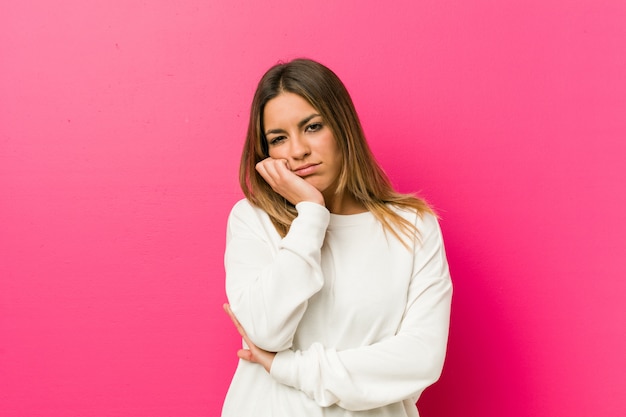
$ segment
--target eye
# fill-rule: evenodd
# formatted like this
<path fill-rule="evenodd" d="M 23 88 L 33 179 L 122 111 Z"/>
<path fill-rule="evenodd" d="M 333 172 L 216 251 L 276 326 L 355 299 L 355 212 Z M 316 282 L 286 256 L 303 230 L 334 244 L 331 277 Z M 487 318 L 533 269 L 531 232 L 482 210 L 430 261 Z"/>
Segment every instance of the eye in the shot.
<path fill-rule="evenodd" d="M 323 125 L 321 122 L 315 122 L 317 123 L 313 123 L 307 126 L 306 125 L 305 131 L 308 132 L 316 132 L 322 129 Z"/>
<path fill-rule="evenodd" d="M 285 140 L 287 138 L 284 136 L 277 136 L 268 140 L 268 144 L 271 146 L 279 144 Z"/>

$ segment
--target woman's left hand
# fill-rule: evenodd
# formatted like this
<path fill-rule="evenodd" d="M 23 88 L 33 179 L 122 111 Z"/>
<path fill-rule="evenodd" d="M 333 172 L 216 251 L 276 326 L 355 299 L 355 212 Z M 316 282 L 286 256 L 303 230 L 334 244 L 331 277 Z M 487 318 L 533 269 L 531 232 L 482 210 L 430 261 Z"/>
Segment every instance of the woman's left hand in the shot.
<path fill-rule="evenodd" d="M 224 309 L 231 319 L 244 341 L 248 347 L 248 349 L 240 349 L 237 353 L 239 358 L 253 363 L 257 363 L 263 366 L 268 373 L 270 370 L 276 353 L 266 351 L 256 346 L 248 337 L 244 329 L 239 322 L 230 308 L 229 304 L 223 304 Z"/>

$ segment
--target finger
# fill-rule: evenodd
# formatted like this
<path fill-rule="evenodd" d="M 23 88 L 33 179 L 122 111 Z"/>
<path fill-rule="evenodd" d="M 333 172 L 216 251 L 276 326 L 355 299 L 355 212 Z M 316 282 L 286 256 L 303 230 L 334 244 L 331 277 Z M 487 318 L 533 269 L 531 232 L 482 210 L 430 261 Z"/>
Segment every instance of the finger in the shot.
<path fill-rule="evenodd" d="M 279 159 L 267 158 L 257 163 L 256 167 L 257 171 L 265 177 L 268 176 L 274 180 L 278 180 L 284 175 L 291 172 L 287 159 Z"/>
<path fill-rule="evenodd" d="M 234 324 L 238 332 L 242 338 L 246 346 L 252 349 L 256 349 L 256 345 L 250 340 L 245 330 L 236 317 L 230 308 L 229 304 L 224 304 L 223 307 L 226 312 L 229 316 Z"/>
<path fill-rule="evenodd" d="M 280 177 L 273 162 L 274 161 L 269 161 L 265 160 L 257 165 L 257 171 L 266 182 L 275 190 L 279 180 L 280 180 Z"/>
<path fill-rule="evenodd" d="M 283 159 L 271 159 L 266 161 L 263 165 L 263 167 L 268 175 L 275 182 L 279 181 L 283 178 L 286 173 L 290 172 L 287 167 L 287 161 Z"/>
<path fill-rule="evenodd" d="M 230 304 L 224 304 L 223 307 L 225 311 L 235 326 L 239 331 L 240 327 L 242 330 L 242 326 L 241 325 L 232 311 L 229 305 Z"/>
<path fill-rule="evenodd" d="M 277 173 L 274 161 L 268 161 L 262 165 L 262 176 L 263 174 L 265 180 L 273 187 L 275 186 L 279 177 Z"/>
<path fill-rule="evenodd" d="M 267 183 L 271 185 L 272 180 L 267 172 L 267 168 L 265 164 L 263 164 L 263 160 L 256 165 L 256 170 L 259 174 Z"/>
<path fill-rule="evenodd" d="M 278 160 L 278 162 L 276 165 L 276 170 L 279 174 L 284 175 L 292 172 L 289 165 L 288 161 L 285 159 L 280 159 L 282 160 Z"/>
<path fill-rule="evenodd" d="M 238 349 L 237 355 L 239 358 L 245 360 L 249 362 L 252 361 L 252 353 L 247 349 L 240 349 L 239 351 Z"/>
<path fill-rule="evenodd" d="M 283 159 L 274 159 L 270 157 L 267 158 L 257 163 L 255 167 L 257 170 L 262 169 L 267 169 L 277 164 L 278 163 L 286 164 L 287 161 Z"/>
<path fill-rule="evenodd" d="M 304 181 L 290 170 L 287 160 L 276 160 L 272 163 L 265 166 L 266 172 L 269 178 L 268 182 L 276 192 L 289 200 L 297 195 L 299 186 L 301 186 L 300 182 Z"/>
<path fill-rule="evenodd" d="M 247 335 L 243 327 L 238 320 L 232 311 L 229 305 L 230 304 L 224 304 L 223 307 L 226 312 L 235 326 L 237 330 L 242 337 L 247 338 Z"/>
<path fill-rule="evenodd" d="M 255 165 L 255 169 L 262 175 L 267 170 L 266 167 L 268 159 L 266 159 L 259 162 Z"/>

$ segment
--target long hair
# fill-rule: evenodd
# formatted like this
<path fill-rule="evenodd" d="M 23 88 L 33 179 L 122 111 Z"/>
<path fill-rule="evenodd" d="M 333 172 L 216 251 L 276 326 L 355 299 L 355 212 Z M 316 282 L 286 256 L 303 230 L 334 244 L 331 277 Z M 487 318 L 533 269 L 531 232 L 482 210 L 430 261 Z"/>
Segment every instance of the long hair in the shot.
<path fill-rule="evenodd" d="M 338 195 L 348 192 L 379 220 L 385 229 L 404 242 L 401 235 L 411 238 L 419 235 L 414 225 L 396 212 L 391 206 L 415 210 L 419 215 L 432 211 L 424 201 L 412 195 L 399 193 L 394 190 L 388 178 L 376 161 L 366 141 L 359 119 L 348 91 L 340 80 L 330 69 L 319 63 L 308 59 L 298 59 L 275 65 L 266 72 L 258 84 L 252 103 L 248 128 L 240 165 L 240 184 L 246 198 L 253 204 L 267 212 L 279 234 L 284 237 L 297 214 L 294 206 L 282 196 L 274 191 L 255 169 L 256 164 L 269 156 L 267 140 L 264 133 L 263 114 L 266 103 L 284 92 L 297 94 L 317 110 L 332 132 L 342 154 L 342 163 L 336 191 Z"/>

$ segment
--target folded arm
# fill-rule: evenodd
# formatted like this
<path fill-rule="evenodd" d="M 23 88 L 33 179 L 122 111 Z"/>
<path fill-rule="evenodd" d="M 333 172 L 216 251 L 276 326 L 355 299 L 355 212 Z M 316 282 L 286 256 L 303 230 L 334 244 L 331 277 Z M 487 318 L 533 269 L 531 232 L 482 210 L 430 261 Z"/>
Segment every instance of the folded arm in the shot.
<path fill-rule="evenodd" d="M 452 287 L 439 228 L 434 217 L 422 236 L 423 242 L 416 252 L 412 278 L 408 291 L 404 315 L 397 333 L 393 336 L 370 345 L 339 351 L 327 348 L 316 342 L 304 351 L 286 350 L 278 353 L 273 360 L 270 373 L 277 381 L 302 391 L 322 406 L 336 405 L 351 410 L 372 409 L 410 398 L 416 400 L 424 389 L 439 378 L 443 365 L 447 345 Z"/>
<path fill-rule="evenodd" d="M 276 352 L 290 348 L 298 325 L 306 309 L 308 299 L 320 290 L 324 282 L 320 264 L 321 248 L 330 217 L 327 209 L 319 204 L 304 202 L 297 205 L 298 217 L 294 220 L 288 233 L 280 242 L 277 249 L 270 239 L 275 231 L 266 229 L 268 221 L 264 225 L 257 211 L 248 202 L 241 202 L 234 208 L 229 217 L 225 260 L 226 274 L 226 290 L 231 309 L 247 333 L 253 343 L 264 350 Z"/>

